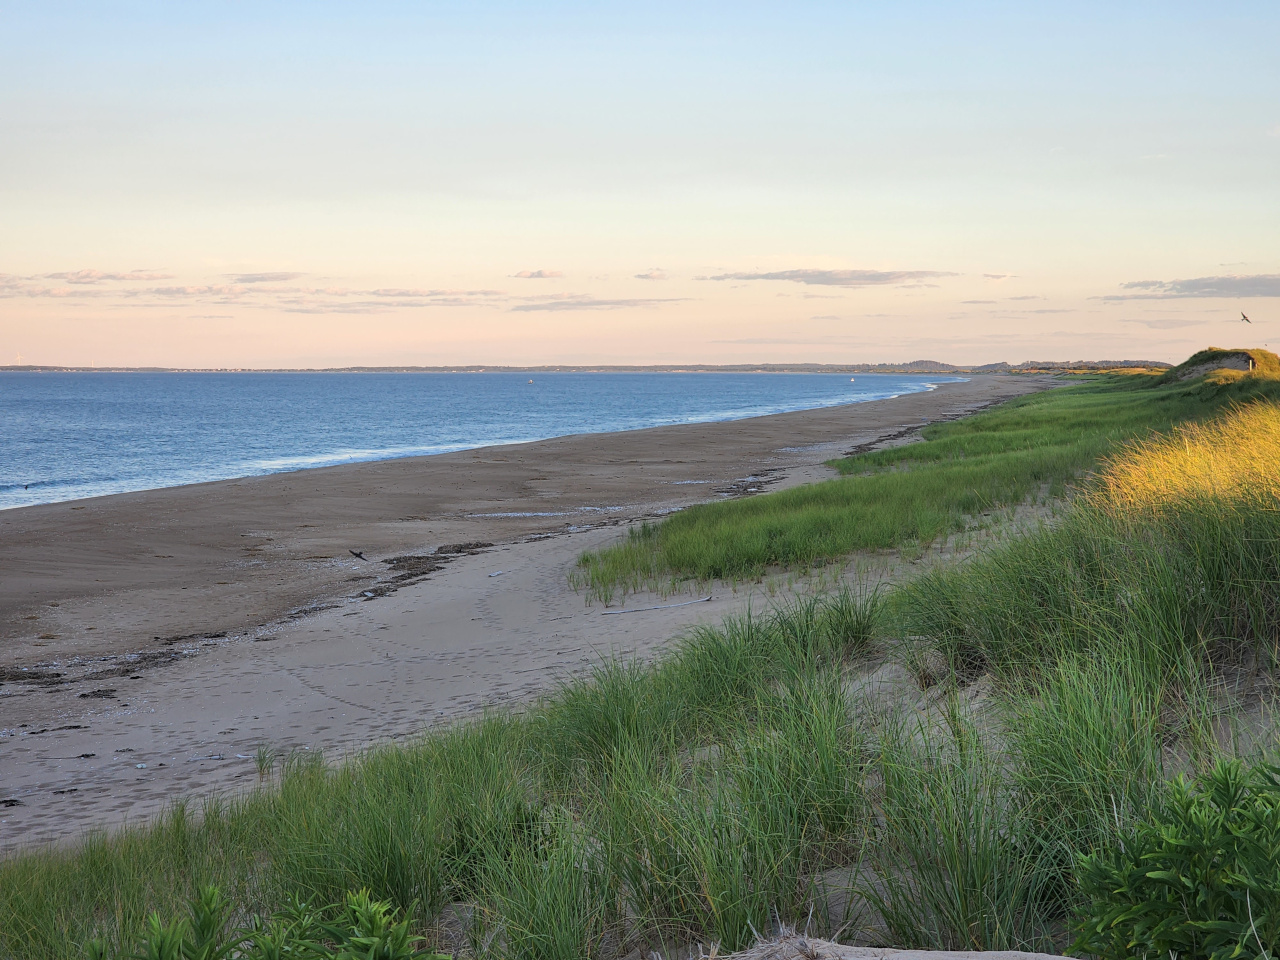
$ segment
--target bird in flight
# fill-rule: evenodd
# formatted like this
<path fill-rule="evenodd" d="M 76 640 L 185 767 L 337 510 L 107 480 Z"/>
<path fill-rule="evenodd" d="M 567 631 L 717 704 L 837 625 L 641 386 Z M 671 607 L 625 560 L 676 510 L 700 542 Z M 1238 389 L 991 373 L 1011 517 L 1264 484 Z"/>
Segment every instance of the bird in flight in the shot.
<path fill-rule="evenodd" d="M 362 560 L 369 562 L 362 552 L 355 551 L 349 549 L 349 553 L 353 556 Z"/>
<path fill-rule="evenodd" d="M 1248 316 L 1241 311 L 1241 318 L 1242 322 L 1250 323 L 1252 322 Z"/>

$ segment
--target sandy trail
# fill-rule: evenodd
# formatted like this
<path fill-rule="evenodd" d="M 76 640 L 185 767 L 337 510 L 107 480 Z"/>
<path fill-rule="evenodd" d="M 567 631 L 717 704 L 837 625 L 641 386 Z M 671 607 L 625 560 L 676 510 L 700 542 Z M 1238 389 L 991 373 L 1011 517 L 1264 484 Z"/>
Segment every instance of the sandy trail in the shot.
<path fill-rule="evenodd" d="M 718 586 L 711 602 L 613 616 L 569 589 L 566 576 L 580 552 L 616 538 L 617 525 L 704 500 L 830 476 L 821 462 L 855 446 L 1049 386 L 1050 378 L 976 377 L 970 381 L 891 400 L 733 422 L 576 437 L 441 456 L 345 466 L 15 510 L 0 514 L 0 669 L 0 822 L 0 850 L 73 837 L 88 829 L 148 817 L 174 799 L 253 785 L 257 746 L 343 753 L 489 706 L 526 700 L 613 653 L 651 656 L 687 627 L 767 600 Z M 381 596 L 394 571 L 379 561 L 466 540 L 494 542 Z M 363 549 L 371 563 L 350 556 L 349 548 Z"/>

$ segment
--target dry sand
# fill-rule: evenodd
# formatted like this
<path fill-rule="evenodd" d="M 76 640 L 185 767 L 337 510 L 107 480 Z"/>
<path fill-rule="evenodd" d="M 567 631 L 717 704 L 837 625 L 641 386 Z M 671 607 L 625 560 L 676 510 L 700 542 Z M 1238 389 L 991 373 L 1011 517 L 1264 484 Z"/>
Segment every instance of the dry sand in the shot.
<path fill-rule="evenodd" d="M 526 700 L 610 653 L 651 655 L 683 630 L 762 600 L 717 586 L 709 603 L 614 614 L 572 592 L 566 577 L 580 551 L 612 541 L 623 524 L 706 500 L 779 488 L 832 475 L 822 462 L 857 446 L 899 439 L 920 426 L 1051 386 L 1053 378 L 990 376 L 889 400 L 729 422 L 572 437 L 437 456 L 349 465 L 5 511 L 0 519 L 0 850 L 73 837 L 87 829 L 150 816 L 171 800 L 255 783 L 255 748 L 324 750 L 330 757 L 488 706 Z M 436 570 L 431 562 L 382 563 L 392 557 L 424 557 L 445 543 L 488 542 L 492 547 L 460 553 Z"/>

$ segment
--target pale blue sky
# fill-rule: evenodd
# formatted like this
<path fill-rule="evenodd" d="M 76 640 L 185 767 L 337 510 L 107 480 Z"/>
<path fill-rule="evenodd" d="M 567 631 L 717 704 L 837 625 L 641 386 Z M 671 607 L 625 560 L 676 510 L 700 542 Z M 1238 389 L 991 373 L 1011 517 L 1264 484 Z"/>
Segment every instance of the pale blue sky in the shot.
<path fill-rule="evenodd" d="M 1280 4 L 1262 4 L 526 4 L 3 4 L 0 38 L 0 361 L 255 365 L 370 363 L 1003 359 L 1139 356 L 1174 360 L 1204 344 L 1280 340 Z"/>

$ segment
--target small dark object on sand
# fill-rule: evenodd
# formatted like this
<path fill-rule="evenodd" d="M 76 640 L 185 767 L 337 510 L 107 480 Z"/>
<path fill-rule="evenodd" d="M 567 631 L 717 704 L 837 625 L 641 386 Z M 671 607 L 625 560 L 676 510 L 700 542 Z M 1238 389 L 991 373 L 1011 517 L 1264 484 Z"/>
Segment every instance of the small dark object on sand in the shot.
<path fill-rule="evenodd" d="M 438 555 L 473 553 L 494 546 L 491 542 L 480 541 L 465 542 L 441 545 L 434 552 Z"/>
<path fill-rule="evenodd" d="M 369 562 L 367 558 L 364 556 L 363 552 L 359 552 L 354 550 L 349 550 L 349 553 L 353 556 L 362 560 Z"/>
<path fill-rule="evenodd" d="M 115 688 L 100 688 L 84 693 L 79 694 L 77 698 L 84 699 L 104 699 L 115 698 L 116 692 Z"/>

